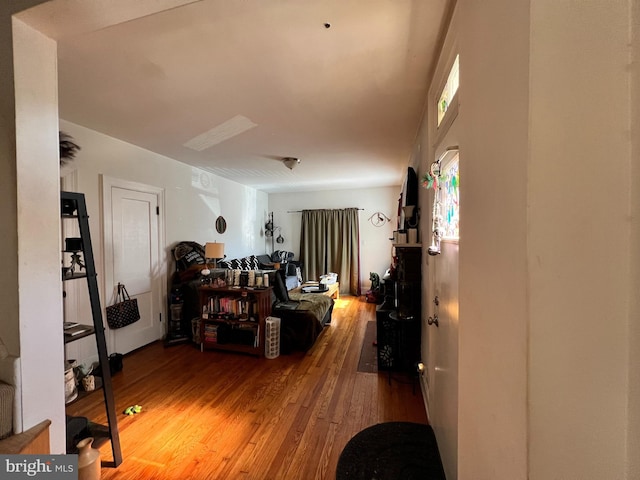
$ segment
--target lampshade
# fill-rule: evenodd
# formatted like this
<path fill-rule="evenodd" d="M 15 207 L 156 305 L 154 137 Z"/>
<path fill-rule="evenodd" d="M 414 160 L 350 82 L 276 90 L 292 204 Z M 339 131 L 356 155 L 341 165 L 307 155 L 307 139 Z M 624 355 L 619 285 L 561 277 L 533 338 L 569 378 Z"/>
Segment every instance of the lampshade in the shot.
<path fill-rule="evenodd" d="M 224 243 L 216 243 L 218 242 L 210 243 L 209 242 L 205 244 L 205 256 L 208 260 L 209 258 L 213 259 L 217 259 L 224 258 Z"/>
<path fill-rule="evenodd" d="M 409 205 L 402 207 L 403 213 L 404 211 L 405 218 L 408 218 L 413 217 L 414 209 L 415 209 L 415 205 Z"/>

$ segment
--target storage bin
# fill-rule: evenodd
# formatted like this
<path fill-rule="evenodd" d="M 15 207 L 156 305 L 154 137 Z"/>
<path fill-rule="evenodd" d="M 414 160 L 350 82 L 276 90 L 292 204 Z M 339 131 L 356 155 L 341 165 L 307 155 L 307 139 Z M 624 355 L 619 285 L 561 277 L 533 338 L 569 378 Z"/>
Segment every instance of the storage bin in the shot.
<path fill-rule="evenodd" d="M 281 319 L 277 317 L 270 317 L 272 316 L 266 318 L 265 323 L 265 357 L 269 359 L 273 359 L 279 356 L 280 352 L 280 329 Z"/>

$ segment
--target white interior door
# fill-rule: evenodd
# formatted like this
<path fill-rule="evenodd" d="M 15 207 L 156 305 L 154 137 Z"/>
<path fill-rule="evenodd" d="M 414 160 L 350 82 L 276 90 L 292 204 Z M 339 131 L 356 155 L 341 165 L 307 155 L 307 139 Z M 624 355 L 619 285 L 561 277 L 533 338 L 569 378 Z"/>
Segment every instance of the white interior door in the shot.
<path fill-rule="evenodd" d="M 428 328 L 428 350 L 427 369 L 428 399 L 430 422 L 435 432 L 447 479 L 455 480 L 457 476 L 458 410 L 458 366 L 459 296 L 458 279 L 459 245 L 458 240 L 445 240 L 440 241 L 440 254 L 429 257 L 430 279 L 428 315 L 430 316 Z M 446 157 L 442 165 L 443 172 L 447 169 L 447 161 L 457 161 L 459 155 L 455 153 L 452 157 Z M 441 212 L 445 218 L 447 213 Z"/>
<path fill-rule="evenodd" d="M 431 317 L 438 316 L 438 327 L 433 322 L 428 328 L 429 343 L 427 369 L 429 388 L 429 403 L 430 421 L 435 433 L 448 480 L 457 478 L 458 376 L 458 260 L 459 246 L 457 242 L 449 242 L 443 241 L 441 247 L 441 253 L 437 258 L 432 259 L 435 279 L 432 298 Z M 437 296 L 437 306 L 434 301 Z"/>
<path fill-rule="evenodd" d="M 164 331 L 163 313 L 164 283 L 165 276 L 160 251 L 162 228 L 160 213 L 162 201 L 162 191 L 153 187 L 103 177 L 103 194 L 105 229 L 105 305 L 114 303 L 118 283 L 124 284 L 131 298 L 137 299 L 141 317 L 139 321 L 119 329 L 109 329 L 111 351 L 124 354 L 162 338 Z"/>

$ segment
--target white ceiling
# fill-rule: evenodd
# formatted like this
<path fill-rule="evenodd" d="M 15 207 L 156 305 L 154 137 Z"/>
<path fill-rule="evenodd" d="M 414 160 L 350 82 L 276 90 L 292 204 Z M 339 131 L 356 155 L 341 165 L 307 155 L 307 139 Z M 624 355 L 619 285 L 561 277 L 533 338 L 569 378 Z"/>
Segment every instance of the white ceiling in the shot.
<path fill-rule="evenodd" d="M 58 41 L 59 101 L 61 118 L 269 193 L 399 185 L 403 178 L 420 121 L 443 25 L 452 0 L 203 0 L 109 27 L 61 37 Z M 235 118 L 251 128 L 218 143 L 198 151 L 183 145 L 196 137 Z M 280 159 L 292 156 L 302 160 L 294 170 L 287 169 Z"/>

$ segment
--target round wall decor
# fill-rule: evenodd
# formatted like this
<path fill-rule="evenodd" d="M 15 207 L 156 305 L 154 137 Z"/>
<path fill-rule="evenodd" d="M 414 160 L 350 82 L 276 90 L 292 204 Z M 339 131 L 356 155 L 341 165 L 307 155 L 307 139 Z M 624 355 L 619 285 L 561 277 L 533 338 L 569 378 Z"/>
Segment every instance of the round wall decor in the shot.
<path fill-rule="evenodd" d="M 218 216 L 215 223 L 217 233 L 221 234 L 225 232 L 227 227 L 226 221 L 223 216 Z"/>

